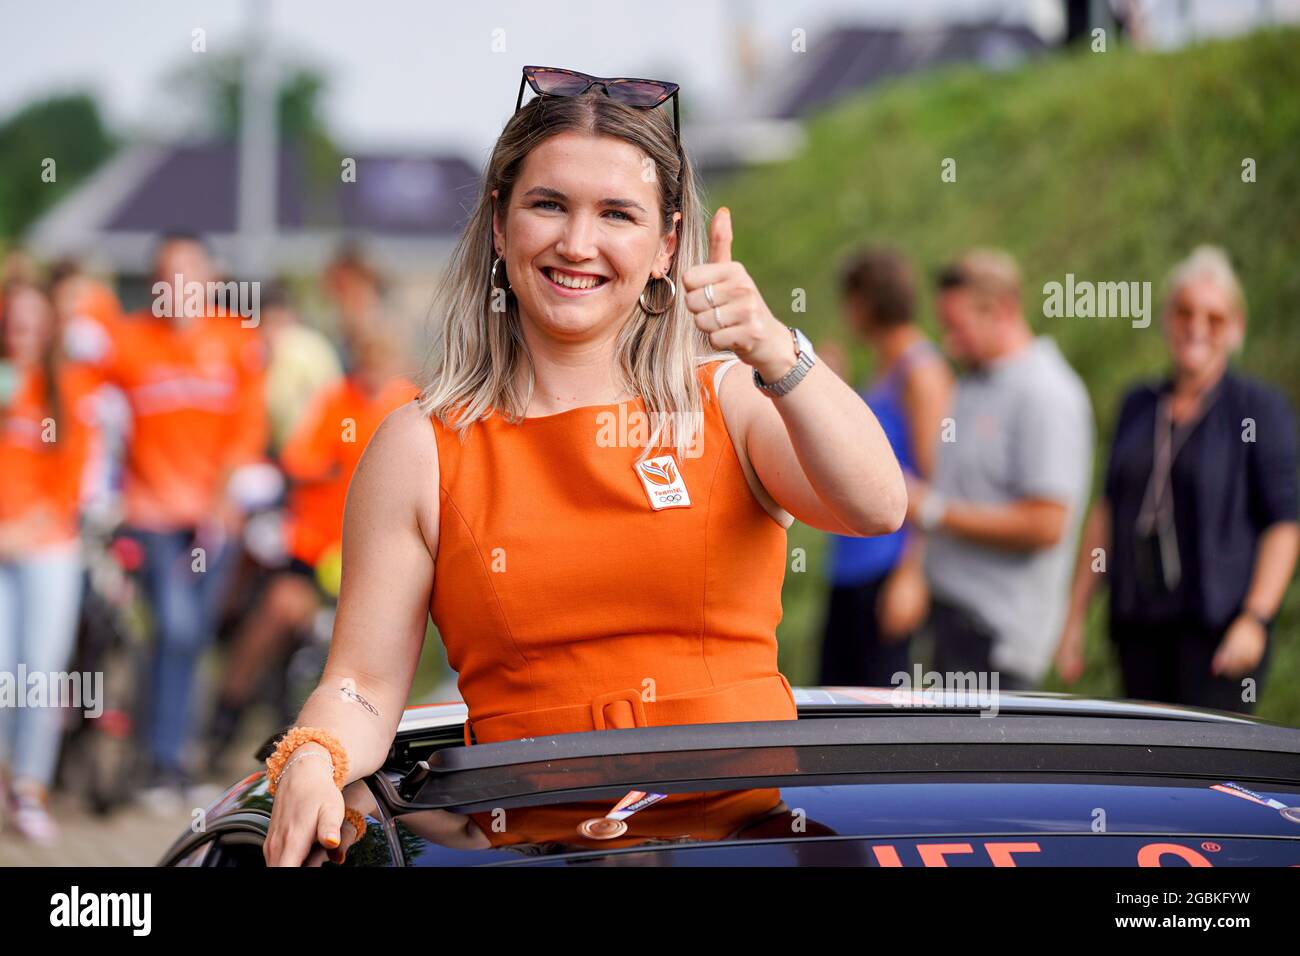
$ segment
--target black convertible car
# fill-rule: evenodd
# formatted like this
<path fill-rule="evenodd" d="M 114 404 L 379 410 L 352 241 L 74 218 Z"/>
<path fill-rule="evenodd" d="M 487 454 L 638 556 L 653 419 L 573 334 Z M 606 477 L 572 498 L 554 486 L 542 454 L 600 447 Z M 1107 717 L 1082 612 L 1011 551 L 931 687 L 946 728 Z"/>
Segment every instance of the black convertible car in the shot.
<path fill-rule="evenodd" d="M 798 721 L 704 724 L 597 731 L 464 747 L 462 740 L 463 703 L 409 707 L 382 771 L 345 789 L 345 801 L 368 817 L 360 840 L 344 825 L 345 866 L 820 866 L 1300 866 L 1300 730 L 1232 714 L 1129 701 L 1103 701 L 1043 693 L 1002 693 L 995 714 L 945 702 L 941 696 L 884 689 L 797 689 Z M 159 862 L 164 866 L 259 867 L 272 804 L 262 771 L 236 783 L 207 810 L 205 831 L 182 835 Z"/>

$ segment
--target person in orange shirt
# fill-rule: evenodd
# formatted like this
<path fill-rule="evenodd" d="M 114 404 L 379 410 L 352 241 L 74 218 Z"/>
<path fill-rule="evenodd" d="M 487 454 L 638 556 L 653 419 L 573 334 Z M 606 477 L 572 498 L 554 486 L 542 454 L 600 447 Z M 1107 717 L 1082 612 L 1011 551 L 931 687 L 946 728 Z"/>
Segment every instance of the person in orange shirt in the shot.
<path fill-rule="evenodd" d="M 69 361 L 90 374 L 80 357 L 103 348 L 110 329 L 115 329 L 122 319 L 122 308 L 114 291 L 104 282 L 86 273 L 77 261 L 69 258 L 55 263 L 49 270 L 48 287 L 62 337 L 62 347 Z M 91 427 L 88 435 L 87 462 L 83 477 L 82 500 L 84 516 L 92 521 L 111 520 L 117 485 L 118 454 L 128 422 L 123 398 L 117 390 L 100 379 L 87 404 Z"/>
<path fill-rule="evenodd" d="M 215 636 L 215 621 L 233 565 L 242 518 L 241 505 L 232 492 L 242 468 L 262 460 L 269 437 L 263 393 L 264 343 L 254 326 L 214 306 L 210 294 L 216 277 L 207 247 L 198 236 L 176 233 L 164 237 L 156 248 L 152 307 L 125 318 L 103 336 L 104 347 L 91 360 L 103 377 L 123 391 L 132 418 L 124 456 L 125 533 L 138 540 L 144 552 L 143 587 L 156 624 L 149 711 L 144 727 L 152 762 L 144 796 L 171 809 L 183 798 L 190 779 L 182 757 L 191 736 L 191 702 L 198 661 Z"/>
<path fill-rule="evenodd" d="M 287 566 L 269 579 L 264 592 L 235 637 L 211 724 L 205 737 L 210 747 L 209 759 L 215 766 L 233 739 L 246 704 L 263 669 L 284 642 L 311 625 L 324 591 L 329 594 L 330 564 L 339 562 L 347 488 L 370 437 L 389 413 L 418 396 L 419 388 L 401 375 L 399 355 L 392 339 L 377 328 L 350 345 L 355 365 L 346 378 L 319 391 L 282 450 L 280 464 L 290 484 L 286 505 Z"/>
<path fill-rule="evenodd" d="M 83 566 L 79 542 L 78 510 L 88 431 L 84 416 L 90 379 L 63 359 L 53 305 L 41 287 L 19 280 L 6 288 L 0 325 L 0 503 L 0 675 L 14 675 L 21 666 L 31 675 L 46 674 L 48 680 L 67 669 L 73 653 L 82 591 Z M 60 746 L 62 713 L 58 706 L 17 705 L 0 699 L 0 794 L 19 832 L 37 842 L 54 842 L 59 832 L 45 805 Z M 14 683 L 18 694 L 27 694 L 28 684 L 24 679 Z"/>

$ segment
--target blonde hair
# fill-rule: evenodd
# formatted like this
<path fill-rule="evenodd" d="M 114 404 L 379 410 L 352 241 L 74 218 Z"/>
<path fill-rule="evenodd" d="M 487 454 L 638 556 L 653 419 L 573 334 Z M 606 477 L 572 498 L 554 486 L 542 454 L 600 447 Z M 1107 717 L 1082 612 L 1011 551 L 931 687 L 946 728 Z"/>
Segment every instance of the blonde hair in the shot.
<path fill-rule="evenodd" d="M 1241 322 L 1237 329 L 1230 351 L 1234 353 L 1239 352 L 1244 344 L 1244 328 L 1247 312 L 1244 292 L 1226 251 L 1221 247 L 1208 244 L 1202 244 L 1194 248 L 1188 256 L 1173 267 L 1166 276 L 1162 315 L 1166 320 L 1173 307 L 1175 296 L 1184 285 L 1199 278 L 1208 278 L 1227 294 L 1233 308 Z"/>
<path fill-rule="evenodd" d="M 1015 259 L 1009 253 L 997 249 L 977 248 L 968 251 L 959 258 L 941 269 L 937 284 L 940 290 L 966 288 L 982 298 L 991 299 L 1006 298 L 1021 303 L 1022 283 L 1020 271 Z"/>
<path fill-rule="evenodd" d="M 642 398 L 654 429 L 638 461 L 654 448 L 675 446 L 679 459 L 687 456 L 707 398 L 695 373 L 700 357 L 716 354 L 686 307 L 681 275 L 704 259 L 706 244 L 700 189 L 691 163 L 678 153 L 670 120 L 663 109 L 633 109 L 594 91 L 578 97 L 537 97 L 513 115 L 496 142 L 485 173 L 480 194 L 435 295 L 433 308 L 434 336 L 426 383 L 419 400 L 420 409 L 458 431 L 463 442 L 469 426 L 499 410 L 511 424 L 519 422 L 533 395 L 535 376 L 522 332 L 517 299 L 507 293 L 505 312 L 492 309 L 495 290 L 490 276 L 495 257 L 492 191 L 497 190 L 501 208 L 507 208 L 526 155 L 544 140 L 565 131 L 614 136 L 639 148 L 653 161 L 658 188 L 661 236 L 673 228 L 673 212 L 682 212 L 677 245 L 668 274 L 678 289 L 667 311 L 657 316 L 646 313 L 639 302 L 621 329 L 614 345 L 623 389 Z M 647 292 L 652 309 L 660 305 L 665 287 Z M 516 384 L 517 370 L 526 363 L 528 371 L 523 389 Z M 673 424 L 684 421 L 692 423 L 691 433 Z M 675 195 L 680 172 L 681 196 Z"/>
<path fill-rule="evenodd" d="M 1243 320 L 1247 311 L 1244 293 L 1227 252 L 1219 246 L 1205 244 L 1195 247 L 1186 258 L 1175 265 L 1166 276 L 1164 305 L 1165 311 L 1171 307 L 1174 296 L 1186 283 L 1199 278 L 1207 278 L 1218 284 L 1221 290 L 1227 293 L 1235 310 Z"/>

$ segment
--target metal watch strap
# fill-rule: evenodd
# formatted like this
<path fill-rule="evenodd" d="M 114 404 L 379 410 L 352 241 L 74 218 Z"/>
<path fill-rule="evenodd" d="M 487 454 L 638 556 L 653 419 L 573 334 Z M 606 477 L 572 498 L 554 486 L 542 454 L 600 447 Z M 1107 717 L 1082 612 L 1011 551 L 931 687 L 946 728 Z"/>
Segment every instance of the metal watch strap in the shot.
<path fill-rule="evenodd" d="M 764 393 L 770 396 L 778 397 L 789 393 L 805 376 L 814 363 L 813 357 L 809 355 L 809 350 L 801 347 L 796 329 L 790 328 L 791 334 L 795 345 L 797 356 L 796 365 L 780 379 L 770 384 L 763 381 L 757 369 L 753 369 L 753 377 L 755 385 Z"/>

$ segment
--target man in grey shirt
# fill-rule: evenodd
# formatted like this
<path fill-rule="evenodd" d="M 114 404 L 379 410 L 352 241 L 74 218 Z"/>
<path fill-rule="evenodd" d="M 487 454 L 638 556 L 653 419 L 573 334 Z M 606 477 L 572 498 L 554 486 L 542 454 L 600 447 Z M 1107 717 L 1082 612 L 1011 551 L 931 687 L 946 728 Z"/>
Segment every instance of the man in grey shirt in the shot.
<path fill-rule="evenodd" d="M 959 381 L 951 417 L 941 432 L 933 486 L 911 485 L 908 517 L 927 534 L 924 563 L 931 591 L 936 672 L 997 672 L 1000 687 L 1025 690 L 1038 685 L 1049 667 L 1066 608 L 1069 578 L 1090 484 L 1094 436 L 1091 408 L 1085 387 L 1049 337 L 1035 338 L 1023 314 L 1019 273 L 1013 259 L 1002 252 L 976 250 L 941 272 L 937 305 L 946 351 L 966 369 Z"/>

